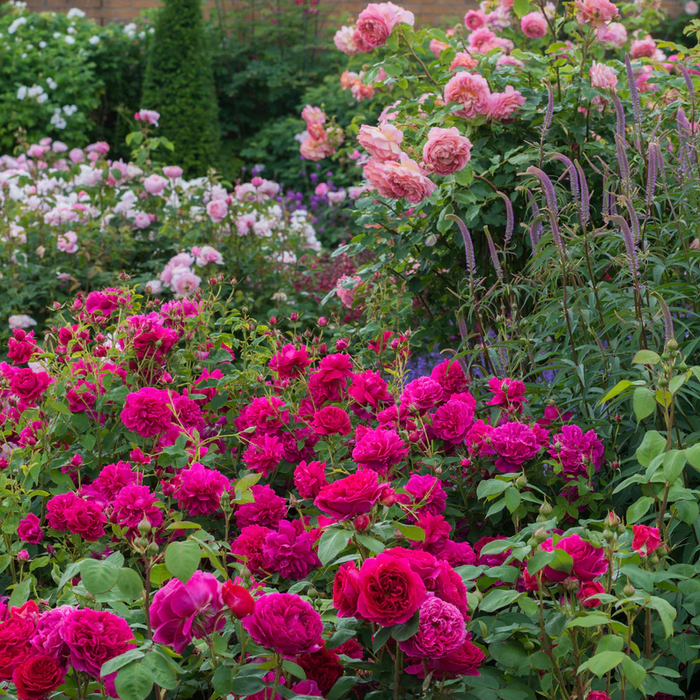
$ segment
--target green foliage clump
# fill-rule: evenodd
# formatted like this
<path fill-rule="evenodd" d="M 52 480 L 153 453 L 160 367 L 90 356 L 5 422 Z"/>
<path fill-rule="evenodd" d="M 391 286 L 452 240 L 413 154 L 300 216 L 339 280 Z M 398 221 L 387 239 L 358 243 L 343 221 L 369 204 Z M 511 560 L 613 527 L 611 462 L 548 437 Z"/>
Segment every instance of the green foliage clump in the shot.
<path fill-rule="evenodd" d="M 217 101 L 200 0 L 166 0 L 165 5 L 156 17 L 144 83 L 142 106 L 159 112 L 161 116 L 161 133 L 174 143 L 177 159 L 188 175 L 203 174 L 211 166 L 217 163 L 220 138 Z"/>

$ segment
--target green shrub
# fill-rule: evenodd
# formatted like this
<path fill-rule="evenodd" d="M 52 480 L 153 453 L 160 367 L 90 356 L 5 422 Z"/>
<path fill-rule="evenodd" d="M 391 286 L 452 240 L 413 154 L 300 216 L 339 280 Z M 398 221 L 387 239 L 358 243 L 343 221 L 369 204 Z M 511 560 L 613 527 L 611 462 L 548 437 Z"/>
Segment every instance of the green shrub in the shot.
<path fill-rule="evenodd" d="M 174 143 L 176 157 L 188 175 L 202 174 L 218 160 L 220 135 L 217 104 L 210 58 L 203 20 L 200 0 L 167 0 L 155 19 L 155 30 L 151 41 L 142 100 L 143 106 L 157 111 L 161 114 L 163 127 L 161 133 Z"/>

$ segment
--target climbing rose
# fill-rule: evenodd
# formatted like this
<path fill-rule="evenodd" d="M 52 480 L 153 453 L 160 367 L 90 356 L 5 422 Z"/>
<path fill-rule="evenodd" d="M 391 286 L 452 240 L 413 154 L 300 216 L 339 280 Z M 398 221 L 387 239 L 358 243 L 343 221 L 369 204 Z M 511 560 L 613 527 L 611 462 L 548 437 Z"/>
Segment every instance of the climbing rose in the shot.
<path fill-rule="evenodd" d="M 145 387 L 135 392 L 128 394 L 121 415 L 122 423 L 130 430 L 145 438 L 153 437 L 166 431 L 171 424 L 172 416 L 169 404 L 171 400 L 167 391 L 149 387 Z"/>
<path fill-rule="evenodd" d="M 440 658 L 461 646 L 466 636 L 465 620 L 459 610 L 453 605 L 433 596 L 425 598 L 419 609 L 419 625 L 417 633 L 405 641 L 399 643 L 400 648 L 409 656 L 430 659 Z"/>
<path fill-rule="evenodd" d="M 464 168 L 471 158 L 471 151 L 472 145 L 469 139 L 461 135 L 456 127 L 446 128 L 432 127 L 429 132 L 427 141 L 423 148 L 423 159 L 427 169 L 441 175 L 448 175 Z"/>
<path fill-rule="evenodd" d="M 179 509 L 187 511 L 191 516 L 209 515 L 215 512 L 220 508 L 221 496 L 230 486 L 229 479 L 214 469 L 207 469 L 201 463 L 194 462 L 188 469 L 179 472 L 179 485 L 175 493 Z"/>
<path fill-rule="evenodd" d="M 486 80 L 482 75 L 465 72 L 459 72 L 452 77 L 445 86 L 444 99 L 446 103 L 460 103 L 463 108 L 455 112 L 455 115 L 471 119 L 480 114 L 486 114 L 489 106 L 490 90 Z"/>

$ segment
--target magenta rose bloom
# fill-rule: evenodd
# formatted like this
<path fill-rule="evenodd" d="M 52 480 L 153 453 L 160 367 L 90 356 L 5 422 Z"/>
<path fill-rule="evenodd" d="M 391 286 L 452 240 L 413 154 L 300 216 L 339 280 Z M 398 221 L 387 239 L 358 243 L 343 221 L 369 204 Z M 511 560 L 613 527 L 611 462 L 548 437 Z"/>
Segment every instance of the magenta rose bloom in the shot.
<path fill-rule="evenodd" d="M 366 430 L 358 439 L 352 454 L 353 458 L 361 469 L 370 469 L 382 473 L 386 472 L 393 466 L 403 460 L 408 453 L 408 449 L 397 433 L 393 430 L 385 429 L 381 427 L 373 430 Z"/>
<path fill-rule="evenodd" d="M 459 610 L 453 605 L 433 596 L 427 596 L 419 608 L 419 627 L 417 633 L 407 640 L 399 643 L 400 648 L 409 656 L 430 659 L 440 658 L 460 647 L 466 637 L 466 630 L 465 621 Z"/>
<path fill-rule="evenodd" d="M 10 378 L 10 390 L 23 401 L 30 404 L 36 403 L 41 397 L 52 381 L 50 376 L 45 372 L 35 372 L 29 368 L 22 368 L 20 369 L 15 369 Z"/>
<path fill-rule="evenodd" d="M 273 356 L 269 363 L 270 368 L 277 373 L 279 379 L 293 379 L 303 374 L 305 370 L 312 362 L 308 355 L 307 348 L 303 345 L 298 349 L 294 345 L 289 344 L 282 347 L 280 351 Z"/>
<path fill-rule="evenodd" d="M 260 474 L 264 477 L 268 477 L 279 465 L 284 455 L 284 445 L 281 439 L 276 435 L 269 435 L 263 434 L 252 438 L 248 447 L 243 454 L 242 459 L 248 468 L 253 471 Z"/>
<path fill-rule="evenodd" d="M 315 568 L 322 565 L 314 549 L 315 541 L 311 534 L 303 529 L 303 523 L 299 520 L 292 522 L 283 519 L 279 524 L 277 532 L 270 532 L 266 539 L 262 552 L 266 566 L 271 571 L 279 573 L 282 578 L 296 580 L 304 578 Z"/>
<path fill-rule="evenodd" d="M 427 586 L 428 590 L 434 593 L 438 598 L 455 606 L 466 620 L 468 612 L 467 590 L 462 578 L 448 562 L 443 560 L 438 560 L 435 573 L 427 582 Z"/>
<path fill-rule="evenodd" d="M 255 501 L 240 505 L 236 511 L 236 519 L 238 527 L 242 529 L 250 525 L 258 525 L 276 529 L 278 524 L 287 515 L 287 508 L 285 499 L 276 495 L 270 486 L 256 484 L 250 488 Z"/>
<path fill-rule="evenodd" d="M 544 551 L 551 551 L 555 549 L 561 549 L 570 555 L 573 561 L 573 565 L 570 573 L 563 571 L 557 571 L 547 565 L 544 569 L 544 575 L 547 580 L 559 583 L 571 576 L 584 583 L 591 581 L 607 572 L 608 568 L 608 561 L 605 556 L 605 552 L 603 548 L 596 547 L 585 541 L 577 534 L 563 537 L 553 546 L 552 538 L 545 541 L 539 547 Z"/>
<path fill-rule="evenodd" d="M 376 558 L 366 559 L 361 568 L 358 582 L 359 592 L 357 607 L 358 615 L 365 620 L 384 626 L 391 626 L 407 622 L 419 608 L 426 595 L 426 587 L 422 579 L 405 559 L 379 554 Z"/>
<path fill-rule="evenodd" d="M 432 416 L 433 420 L 432 427 L 436 437 L 449 443 L 454 444 L 458 444 L 464 441 L 474 420 L 474 409 L 466 402 L 456 399 L 452 399 L 438 408 Z"/>
<path fill-rule="evenodd" d="M 172 579 L 154 595 L 150 608 L 150 616 L 154 641 L 171 646 L 180 655 L 195 636 L 199 639 L 223 627 L 225 623 L 225 617 L 222 613 L 224 606 L 221 591 L 221 584 L 212 574 L 196 571 L 185 585 L 178 579 Z"/>
<path fill-rule="evenodd" d="M 232 543 L 231 548 L 232 553 L 241 559 L 247 566 L 253 574 L 260 574 L 266 566 L 265 558 L 263 552 L 265 543 L 268 535 L 273 531 L 269 528 L 258 525 L 249 525 L 242 528 L 241 533 Z"/>
<path fill-rule="evenodd" d="M 167 431 L 172 421 L 172 414 L 170 408 L 170 398 L 167 391 L 149 387 L 145 387 L 135 392 L 127 395 L 124 407 L 121 413 L 121 419 L 126 428 L 145 438 L 153 437 Z"/>
<path fill-rule="evenodd" d="M 368 407 L 373 411 L 377 410 L 381 407 L 393 403 L 393 398 L 388 392 L 388 388 L 386 382 L 377 371 L 368 370 L 353 376 L 352 383 L 348 391 L 353 403 L 352 408 L 357 413 L 357 407 Z"/>
<path fill-rule="evenodd" d="M 96 541 L 105 535 L 104 526 L 108 520 L 100 504 L 92 502 L 76 497 L 66 508 L 63 513 L 65 520 L 67 530 L 74 534 L 78 535 L 87 541 L 92 542 Z"/>
<path fill-rule="evenodd" d="M 335 575 L 333 586 L 333 604 L 338 612 L 338 617 L 355 617 L 357 614 L 357 602 L 359 595 L 359 572 L 354 561 L 351 561 L 342 563 Z"/>
<path fill-rule="evenodd" d="M 522 408 L 522 404 L 528 400 L 524 397 L 526 390 L 525 384 L 522 381 L 509 378 L 499 379 L 494 377 L 488 381 L 488 388 L 495 395 L 488 403 L 488 405 L 493 405 L 512 412 L 519 412 Z"/>
<path fill-rule="evenodd" d="M 325 471 L 326 466 L 326 462 L 312 461 L 308 462 L 302 461 L 296 468 L 294 472 L 294 483 L 301 497 L 305 499 L 315 498 L 323 487 L 327 485 L 328 483 Z"/>
<path fill-rule="evenodd" d="M 416 379 L 407 384 L 401 397 L 401 406 L 405 409 L 422 415 L 428 412 L 432 408 L 442 402 L 444 390 L 438 382 L 430 378 L 424 376 Z"/>
<path fill-rule="evenodd" d="M 148 487 L 136 484 L 132 484 L 125 487 L 119 492 L 114 501 L 112 515 L 112 520 L 122 526 L 135 529 L 144 518 L 148 520 L 153 528 L 159 528 L 163 521 L 163 513 L 157 506 L 158 500 Z"/>
<path fill-rule="evenodd" d="M 65 669 L 62 663 L 53 657 L 46 655 L 30 656 L 13 671 L 12 680 L 16 687 L 18 700 L 40 700 L 63 684 L 65 677 Z"/>
<path fill-rule="evenodd" d="M 105 501 L 110 502 L 114 501 L 121 491 L 126 487 L 137 483 L 138 476 L 133 470 L 129 462 L 119 461 L 119 462 L 106 465 L 101 468 L 100 474 L 89 486 L 91 495 L 95 493 L 99 494 Z"/>
<path fill-rule="evenodd" d="M 323 623 L 320 614 L 297 595 L 285 593 L 272 593 L 261 596 L 257 601 L 253 613 L 244 619 L 242 624 L 256 643 L 288 659 L 293 659 L 301 654 L 315 652 L 322 648 Z"/>
<path fill-rule="evenodd" d="M 590 430 L 584 433 L 578 425 L 563 425 L 560 433 L 553 436 L 549 453 L 553 459 L 561 463 L 564 474 L 573 478 L 580 476 L 587 476 L 589 465 L 593 465 L 595 472 L 599 470 L 602 465 L 604 453 L 604 447 L 594 430 Z"/>
<path fill-rule="evenodd" d="M 633 525 L 633 539 L 632 546 L 634 551 L 642 557 L 650 555 L 662 546 L 663 542 L 658 528 L 644 525 Z"/>
<path fill-rule="evenodd" d="M 314 502 L 319 509 L 338 520 L 345 520 L 369 512 L 380 498 L 382 489 L 378 480 L 378 474 L 370 469 L 366 469 L 355 473 L 325 486 L 320 491 Z"/>
<path fill-rule="evenodd" d="M 19 522 L 17 533 L 21 540 L 30 544 L 38 544 L 43 538 L 43 531 L 40 524 L 40 520 L 34 513 L 29 513 Z"/>
<path fill-rule="evenodd" d="M 321 409 L 315 413 L 312 425 L 316 433 L 320 435 L 330 435 L 337 434 L 346 435 L 351 432 L 351 426 L 350 419 L 346 411 L 340 408 L 333 406 L 328 406 Z"/>
<path fill-rule="evenodd" d="M 406 492 L 411 496 L 411 504 L 418 516 L 427 515 L 437 515 L 443 513 L 446 507 L 447 495 L 440 480 L 436 477 L 429 475 L 421 476 L 413 473 L 405 487 Z"/>
<path fill-rule="evenodd" d="M 187 469 L 179 472 L 179 484 L 175 493 L 178 503 L 178 507 L 193 516 L 204 515 L 209 515 L 220 509 L 222 493 L 230 488 L 230 480 L 217 470 L 205 468 L 201 463 L 195 462 Z"/>
<path fill-rule="evenodd" d="M 109 611 L 97 611 L 87 608 L 72 611 L 64 620 L 61 630 L 62 637 L 69 650 L 69 663 L 76 671 L 84 671 L 97 680 L 101 677 L 100 672 L 104 663 L 134 648 L 136 644 L 132 643 L 134 635 L 126 621 Z"/>
<path fill-rule="evenodd" d="M 30 641 L 32 647 L 37 654 L 45 654 L 67 662 L 70 651 L 61 634 L 64 623 L 70 614 L 76 609 L 71 606 L 65 605 L 45 611 L 38 617 L 34 634 Z"/>
<path fill-rule="evenodd" d="M 443 390 L 443 400 L 448 400 L 452 394 L 466 392 L 469 387 L 469 380 L 465 374 L 461 365 L 458 361 L 448 359 L 435 366 L 431 373 L 430 378 L 439 383 Z"/>
<path fill-rule="evenodd" d="M 503 473 L 514 472 L 521 468 L 523 464 L 536 456 L 541 449 L 541 445 L 536 435 L 529 426 L 516 422 L 508 422 L 493 429 L 490 436 L 491 446 L 498 456 L 495 465 L 498 470 Z"/>

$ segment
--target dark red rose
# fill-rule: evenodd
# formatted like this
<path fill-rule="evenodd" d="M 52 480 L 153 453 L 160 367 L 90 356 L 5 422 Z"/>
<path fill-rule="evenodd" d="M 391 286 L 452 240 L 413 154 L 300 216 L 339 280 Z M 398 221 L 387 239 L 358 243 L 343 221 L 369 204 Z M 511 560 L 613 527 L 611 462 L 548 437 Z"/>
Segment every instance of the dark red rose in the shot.
<path fill-rule="evenodd" d="M 358 614 L 364 619 L 385 626 L 391 626 L 407 622 L 416 612 L 426 596 L 426 587 L 420 576 L 413 571 L 407 560 L 382 554 L 365 561 L 360 571 L 359 583 Z"/>
<path fill-rule="evenodd" d="M 330 435 L 337 434 L 346 435 L 351 432 L 351 424 L 347 412 L 340 408 L 333 406 L 327 406 L 316 412 L 312 425 L 316 433 L 320 435 Z"/>
<path fill-rule="evenodd" d="M 350 475 L 325 486 L 321 489 L 314 502 L 319 509 L 339 520 L 348 519 L 369 512 L 379 499 L 381 492 L 377 473 L 368 469 Z"/>
<path fill-rule="evenodd" d="M 242 586 L 233 584 L 229 579 L 222 585 L 222 597 L 225 604 L 229 607 L 233 614 L 237 619 L 241 619 L 252 613 L 255 606 L 255 600 L 247 589 Z"/>
<path fill-rule="evenodd" d="M 598 594 L 603 594 L 606 592 L 604 587 L 599 581 L 592 581 L 590 582 L 583 583 L 577 593 L 577 596 L 584 608 L 593 608 L 599 606 L 601 603 L 600 598 L 594 597 Z"/>
<path fill-rule="evenodd" d="M 0 624 L 0 680 L 11 680 L 14 669 L 25 660 L 29 653 L 29 640 L 36 628 L 36 615 L 18 615 L 18 610 L 14 608 L 11 617 Z"/>
<path fill-rule="evenodd" d="M 342 665 L 339 660 L 338 655 L 333 651 L 324 648 L 316 652 L 300 655 L 295 662 L 304 669 L 307 679 L 316 682 L 320 690 L 324 696 L 329 692 L 336 682 L 343 674 L 344 670 Z"/>
<path fill-rule="evenodd" d="M 342 563 L 335 575 L 333 586 L 333 603 L 338 612 L 338 617 L 354 617 L 357 612 L 357 601 L 359 593 L 359 572 L 354 561 Z"/>
<path fill-rule="evenodd" d="M 28 658 L 15 668 L 12 678 L 17 690 L 17 695 L 20 700 L 39 700 L 56 689 L 63 683 L 65 675 L 61 662 L 53 657 L 45 655 L 40 655 Z"/>

